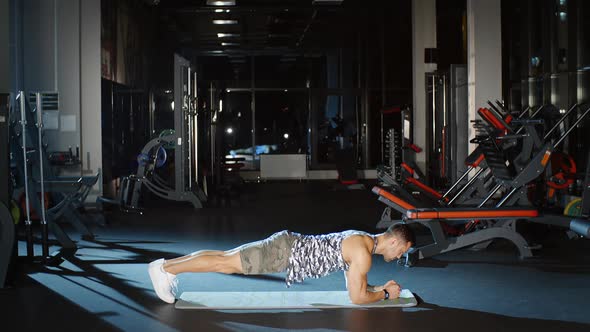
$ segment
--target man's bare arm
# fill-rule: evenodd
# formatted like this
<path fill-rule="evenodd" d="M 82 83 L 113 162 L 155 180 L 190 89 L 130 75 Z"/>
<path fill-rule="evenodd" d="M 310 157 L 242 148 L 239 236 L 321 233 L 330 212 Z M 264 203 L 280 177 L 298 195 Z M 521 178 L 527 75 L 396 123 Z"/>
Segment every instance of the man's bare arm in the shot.
<path fill-rule="evenodd" d="M 358 251 L 351 257 L 351 261 L 348 272 L 346 270 L 346 275 L 347 287 L 351 301 L 355 304 L 364 304 L 376 302 L 384 299 L 384 292 L 376 292 L 369 290 L 367 282 L 367 274 L 371 266 L 371 255 L 367 252 Z"/>
<path fill-rule="evenodd" d="M 368 284 L 367 286 L 367 290 L 371 292 L 382 292 L 384 288 L 383 286 L 377 286 Z"/>

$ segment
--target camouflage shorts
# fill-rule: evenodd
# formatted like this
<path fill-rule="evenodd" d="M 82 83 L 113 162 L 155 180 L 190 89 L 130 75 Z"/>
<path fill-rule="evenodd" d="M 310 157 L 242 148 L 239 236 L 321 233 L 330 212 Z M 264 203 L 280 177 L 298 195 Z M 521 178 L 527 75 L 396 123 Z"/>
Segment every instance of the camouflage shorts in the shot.
<path fill-rule="evenodd" d="M 291 249 L 296 237 L 286 230 L 275 233 L 266 239 L 246 244 L 238 248 L 239 249 L 242 268 L 244 274 L 262 274 L 282 272 L 287 269 L 289 257 L 291 253 Z"/>

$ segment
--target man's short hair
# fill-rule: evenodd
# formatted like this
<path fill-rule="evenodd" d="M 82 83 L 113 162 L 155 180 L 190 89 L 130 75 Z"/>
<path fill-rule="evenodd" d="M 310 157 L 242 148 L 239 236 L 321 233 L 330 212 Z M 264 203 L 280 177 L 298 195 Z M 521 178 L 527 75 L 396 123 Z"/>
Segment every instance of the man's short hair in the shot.
<path fill-rule="evenodd" d="M 398 222 L 393 224 L 388 228 L 386 232 L 388 235 L 392 235 L 396 236 L 404 241 L 412 243 L 412 246 L 415 246 L 416 243 L 414 231 L 409 227 L 409 225 L 403 222 Z"/>

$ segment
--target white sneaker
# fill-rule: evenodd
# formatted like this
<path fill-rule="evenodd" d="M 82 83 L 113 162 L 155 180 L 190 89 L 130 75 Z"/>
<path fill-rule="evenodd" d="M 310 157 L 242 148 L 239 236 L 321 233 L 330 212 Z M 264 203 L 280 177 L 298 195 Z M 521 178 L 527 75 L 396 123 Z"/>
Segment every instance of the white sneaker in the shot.
<path fill-rule="evenodd" d="M 175 298 L 177 286 L 177 280 L 176 275 L 167 272 L 163 269 L 164 259 L 162 258 L 149 263 L 148 270 L 150 278 L 152 282 L 153 287 L 156 293 L 160 299 L 168 303 L 175 303 Z"/>

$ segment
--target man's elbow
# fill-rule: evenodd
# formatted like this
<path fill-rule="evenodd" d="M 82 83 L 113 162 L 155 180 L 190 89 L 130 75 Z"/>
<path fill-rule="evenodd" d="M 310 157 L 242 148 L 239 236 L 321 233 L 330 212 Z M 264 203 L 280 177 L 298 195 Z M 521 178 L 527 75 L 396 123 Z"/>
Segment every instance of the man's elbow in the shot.
<path fill-rule="evenodd" d="M 366 304 L 366 302 L 359 298 L 351 298 L 351 302 L 356 305 L 359 305 Z"/>
<path fill-rule="evenodd" d="M 349 296 L 352 303 L 356 305 L 360 305 L 364 304 L 371 303 L 371 300 L 367 297 L 360 294 L 356 295 L 351 295 Z"/>

